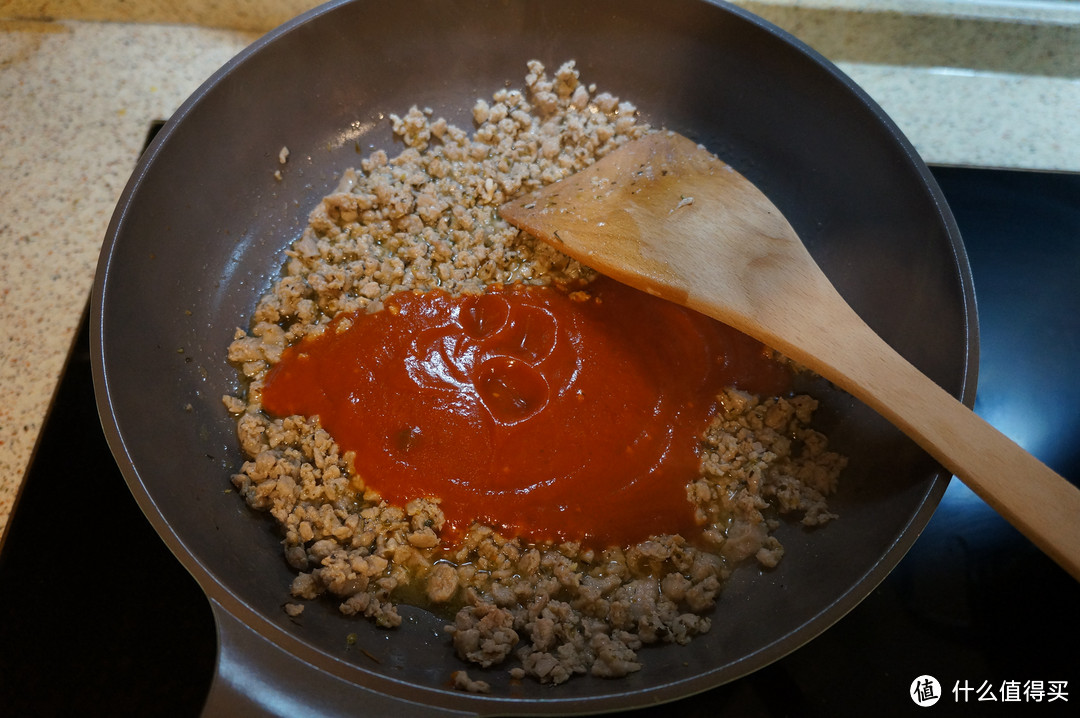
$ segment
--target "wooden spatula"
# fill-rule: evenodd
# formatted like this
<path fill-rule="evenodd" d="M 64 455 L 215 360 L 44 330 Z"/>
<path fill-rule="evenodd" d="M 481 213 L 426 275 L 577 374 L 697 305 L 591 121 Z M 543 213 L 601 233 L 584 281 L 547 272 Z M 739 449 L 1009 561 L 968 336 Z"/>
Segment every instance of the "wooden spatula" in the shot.
<path fill-rule="evenodd" d="M 1080 491 L 1004 436 L 907 362 L 870 329 L 836 291 L 781 213 L 753 184 L 699 145 L 676 133 L 658 132 L 624 145 L 585 170 L 501 207 L 501 217 L 602 273 L 643 290 L 690 307 L 749 334 L 843 388 L 896 425 L 1070 573 L 1080 581 Z"/>

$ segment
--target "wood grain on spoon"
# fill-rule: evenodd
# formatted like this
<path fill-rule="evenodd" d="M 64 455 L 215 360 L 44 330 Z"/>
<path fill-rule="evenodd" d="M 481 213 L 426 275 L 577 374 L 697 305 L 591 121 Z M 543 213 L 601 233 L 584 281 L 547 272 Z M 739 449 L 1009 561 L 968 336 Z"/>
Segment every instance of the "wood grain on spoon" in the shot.
<path fill-rule="evenodd" d="M 1080 491 L 987 423 L 896 353 L 859 317 L 834 288 L 779 210 L 749 181 L 699 145 L 677 133 L 659 132 L 626 144 L 588 168 L 532 194 L 502 206 L 502 217 L 596 270 L 636 287 L 685 305 L 752 335 L 846 390 L 896 425 L 1076 578 L 1080 581 Z"/>

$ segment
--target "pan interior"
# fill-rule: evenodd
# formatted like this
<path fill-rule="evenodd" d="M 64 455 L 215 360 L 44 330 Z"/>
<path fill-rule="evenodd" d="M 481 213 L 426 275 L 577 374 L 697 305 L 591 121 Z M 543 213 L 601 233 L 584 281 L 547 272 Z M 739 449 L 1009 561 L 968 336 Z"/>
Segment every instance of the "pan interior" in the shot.
<path fill-rule="evenodd" d="M 160 533 L 205 589 L 249 624 L 331 672 L 390 693 L 417 687 L 428 702 L 482 709 L 488 700 L 524 701 L 532 711 L 615 708 L 673 698 L 736 678 L 800 646 L 854 606 L 893 567 L 924 525 L 946 485 L 933 462 L 871 411 L 825 385 L 814 387 L 823 404 L 819 419 L 836 447 L 852 459 L 833 504 L 842 519 L 812 533 L 790 524 L 779 531 L 788 555 L 773 572 L 745 568 L 728 584 L 714 614 L 713 629 L 687 646 L 643 650 L 644 669 L 620 681 L 578 678 L 555 690 L 528 682 L 512 686 L 502 670 L 485 673 L 499 699 L 457 695 L 445 687 L 449 672 L 461 667 L 442 631 L 443 619 L 407 608 L 403 626 L 391 633 L 339 615 L 333 603 L 315 602 L 294 622 L 281 611 L 292 578 L 271 525 L 230 492 L 229 476 L 242 463 L 232 421 L 220 400 L 239 383 L 224 355 L 236 327 L 243 326 L 284 260 L 283 250 L 298 236 L 311 209 L 371 147 L 397 153 L 387 117 L 415 104 L 470 130 L 472 103 L 508 83 L 520 87 L 530 58 L 552 67 L 574 58 L 584 81 L 634 102 L 652 125 L 670 127 L 703 142 L 759 185 L 784 212 L 843 295 L 888 342 L 951 393 L 971 400 L 975 335 L 970 279 L 955 227 L 926 169 L 890 122 L 839 73 L 796 42 L 736 9 L 704 2 L 535 2 L 416 0 L 411 3 L 331 3 L 266 36 L 215 75 L 176 114 L 144 157 L 122 198 L 106 239 L 94 294 L 95 377 L 106 433 L 131 488 Z M 278 161 L 282 146 L 290 149 L 287 165 Z"/>

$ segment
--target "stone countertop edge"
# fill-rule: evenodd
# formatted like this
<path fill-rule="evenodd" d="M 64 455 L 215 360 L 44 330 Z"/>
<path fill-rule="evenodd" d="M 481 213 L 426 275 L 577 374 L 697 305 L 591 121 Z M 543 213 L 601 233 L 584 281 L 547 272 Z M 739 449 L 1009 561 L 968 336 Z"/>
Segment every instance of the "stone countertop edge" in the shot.
<path fill-rule="evenodd" d="M 151 122 L 168 117 L 212 73 L 258 37 L 258 32 L 161 23 L 0 18 L 0 223 L 0 435 L 0 542 L 32 457 L 89 296 L 98 256 L 113 209 L 130 175 Z M 836 29 L 838 24 L 861 31 L 880 20 L 896 38 L 928 32 L 922 22 L 887 13 L 868 18 L 856 8 L 795 13 L 782 2 L 739 2 L 785 28 L 830 58 L 884 108 L 928 163 L 1080 172 L 1080 74 L 1074 65 L 1080 57 L 1080 22 L 1026 23 L 1023 28 L 991 18 L 970 29 L 947 18 L 942 32 L 969 50 L 932 56 L 932 64 L 921 63 L 910 52 L 927 53 L 925 46 L 898 53 L 867 52 Z M 1032 32 L 1045 32 L 1050 39 L 1018 59 L 1015 67 L 996 66 L 990 42 L 1027 43 Z M 67 480 L 79 480 L 75 462 Z"/>

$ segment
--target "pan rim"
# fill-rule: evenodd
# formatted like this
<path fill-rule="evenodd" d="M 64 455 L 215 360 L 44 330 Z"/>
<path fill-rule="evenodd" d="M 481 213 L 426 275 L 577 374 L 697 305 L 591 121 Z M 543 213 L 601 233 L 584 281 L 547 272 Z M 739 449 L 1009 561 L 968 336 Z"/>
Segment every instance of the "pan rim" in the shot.
<path fill-rule="evenodd" d="M 813 640 L 859 604 L 889 574 L 918 538 L 949 484 L 950 476 L 940 470 L 931 480 L 926 495 L 882 557 L 844 593 L 796 632 L 801 640 L 791 641 L 791 633 L 736 661 L 746 669 L 718 682 L 713 675 L 725 671 L 727 665 L 702 672 L 684 680 L 626 693 L 587 697 L 547 698 L 539 708 L 535 699 L 465 694 L 400 681 L 344 661 L 284 631 L 233 591 L 227 578 L 219 577 L 202 561 L 164 517 L 157 501 L 146 487 L 120 429 L 113 403 L 104 336 L 109 271 L 116 245 L 131 206 L 162 148 L 187 116 L 197 109 L 203 97 L 251 58 L 290 32 L 356 0 L 332 0 L 299 16 L 257 39 L 215 72 L 174 113 L 140 159 L 121 196 L 106 234 L 91 295 L 91 356 L 98 411 L 108 443 L 135 498 L 151 524 L 211 600 L 221 603 L 223 608 L 279 646 L 292 645 L 291 653 L 308 662 L 328 663 L 339 677 L 356 682 L 376 682 L 399 691 L 430 693 L 456 706 L 487 711 L 528 706 L 555 713 L 567 705 L 594 711 L 627 707 L 627 696 L 647 695 L 633 706 L 675 700 L 757 671 Z M 841 84 L 887 129 L 927 188 L 947 234 L 960 283 L 966 327 L 966 364 L 961 381 L 960 400 L 970 408 L 974 402 L 977 379 L 979 337 L 975 293 L 966 253 L 956 223 L 934 178 L 909 141 L 870 96 L 830 62 L 796 38 L 742 8 L 717 0 L 699 0 L 751 23 L 789 44 Z"/>

